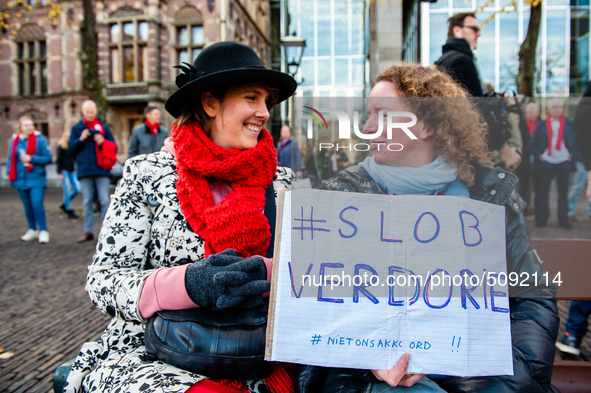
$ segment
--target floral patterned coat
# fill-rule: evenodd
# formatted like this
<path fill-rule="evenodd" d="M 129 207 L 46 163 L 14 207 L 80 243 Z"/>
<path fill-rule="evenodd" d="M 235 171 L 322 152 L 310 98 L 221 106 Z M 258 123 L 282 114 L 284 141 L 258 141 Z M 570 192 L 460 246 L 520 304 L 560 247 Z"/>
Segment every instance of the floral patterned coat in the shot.
<path fill-rule="evenodd" d="M 183 392 L 204 377 L 161 362 L 145 352 L 144 339 L 145 321 L 139 313 L 138 304 L 144 281 L 155 269 L 191 263 L 204 258 L 204 240 L 190 228 L 183 216 L 176 193 L 176 158 L 165 152 L 137 156 L 127 161 L 123 178 L 113 196 L 98 239 L 97 249 L 90 267 L 86 287 L 91 299 L 100 310 L 113 318 L 99 341 L 85 343 L 75 361 L 68 377 L 64 392 Z M 274 181 L 274 188 L 288 188 L 295 177 L 289 168 L 279 168 Z M 251 391 L 258 392 L 264 381 L 250 381 L 246 384 Z"/>

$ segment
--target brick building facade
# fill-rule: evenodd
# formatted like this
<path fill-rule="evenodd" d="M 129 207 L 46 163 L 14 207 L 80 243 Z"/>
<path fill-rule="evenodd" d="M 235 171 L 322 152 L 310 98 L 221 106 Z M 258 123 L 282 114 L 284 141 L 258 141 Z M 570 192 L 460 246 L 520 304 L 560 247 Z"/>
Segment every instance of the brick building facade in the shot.
<path fill-rule="evenodd" d="M 104 86 L 104 93 L 107 103 L 106 122 L 114 132 L 119 148 L 119 158 L 127 158 L 127 146 L 132 128 L 143 120 L 143 109 L 149 104 L 163 108 L 165 100 L 176 88 L 174 80 L 178 72 L 172 67 L 183 61 L 191 63 L 201 49 L 212 43 L 229 40 L 242 42 L 252 47 L 268 67 L 270 54 L 269 31 L 269 0 L 149 0 L 139 1 L 117 0 L 96 1 L 95 11 L 98 46 L 99 77 Z M 15 26 L 16 35 L 9 30 L 0 33 L 0 81 L 0 163 L 5 163 L 10 138 L 17 128 L 16 120 L 23 115 L 30 115 L 36 123 L 38 129 L 48 136 L 54 153 L 59 136 L 81 118 L 80 107 L 86 96 L 82 89 L 81 40 L 79 31 L 82 20 L 82 4 L 78 1 L 60 1 L 61 10 L 60 23 L 54 26 L 47 17 L 47 6 L 40 4 L 29 10 L 21 6 L 7 8 L 17 22 Z M 162 118 L 163 125 L 169 127 L 173 119 L 167 115 Z M 1 0 L 0 8 L 6 8 L 6 0 Z"/>

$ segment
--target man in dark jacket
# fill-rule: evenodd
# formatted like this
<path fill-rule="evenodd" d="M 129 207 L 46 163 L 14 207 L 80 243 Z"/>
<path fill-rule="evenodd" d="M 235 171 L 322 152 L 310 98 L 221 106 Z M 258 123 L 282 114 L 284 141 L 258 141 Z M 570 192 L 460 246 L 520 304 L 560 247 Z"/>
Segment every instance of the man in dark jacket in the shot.
<path fill-rule="evenodd" d="M 278 165 L 291 168 L 296 174 L 298 178 L 302 178 L 302 156 L 297 142 L 291 136 L 290 126 L 284 125 L 281 129 L 281 139 L 277 146 L 277 157 Z"/>
<path fill-rule="evenodd" d="M 486 91 L 474 51 L 477 47 L 477 39 L 481 35 L 479 26 L 474 13 L 460 13 L 449 18 L 448 38 L 446 43 L 442 48 L 442 56 L 435 64 L 442 67 L 474 97 L 483 97 Z"/>
<path fill-rule="evenodd" d="M 534 157 L 535 195 L 534 203 L 536 227 L 545 227 L 550 214 L 549 207 L 549 195 L 552 178 L 555 174 L 558 191 L 558 216 L 559 226 L 566 229 L 572 228 L 567 216 L 568 210 L 568 185 L 573 159 L 578 159 L 578 154 L 575 147 L 573 124 L 571 120 L 565 118 L 563 114 L 564 104 L 560 99 L 554 99 L 548 103 L 548 118 L 538 123 L 529 144 L 529 150 Z"/>
<path fill-rule="evenodd" d="M 462 85 L 474 97 L 485 97 L 486 90 L 475 53 L 478 39 L 481 34 L 479 25 L 474 13 L 460 13 L 448 18 L 448 38 L 446 44 L 442 48 L 442 57 L 436 61 L 435 65 L 442 68 L 456 81 Z M 515 148 L 508 146 L 507 141 L 510 135 L 505 134 L 489 123 L 489 150 L 498 150 L 505 164 L 505 168 L 509 170 L 517 168 L 521 162 L 521 156 Z M 484 102 L 480 102 L 484 111 L 485 109 Z M 484 98 L 490 100 L 493 98 Z"/>
<path fill-rule="evenodd" d="M 147 106 L 144 112 L 145 116 L 145 122 L 134 127 L 129 143 L 129 159 L 140 154 L 146 154 L 158 152 L 164 144 L 164 140 L 168 137 L 168 130 L 160 125 L 161 114 L 159 109 L 152 106 Z"/>
<path fill-rule="evenodd" d="M 69 148 L 75 157 L 77 169 L 77 176 L 80 181 L 83 198 L 85 233 L 76 241 L 80 243 L 93 240 L 93 203 L 96 190 L 101 207 L 102 220 L 104 218 L 110 202 L 109 187 L 110 169 L 106 169 L 100 166 L 98 162 L 97 151 L 102 149 L 106 140 L 115 143 L 114 138 L 108 126 L 104 124 L 97 119 L 98 110 L 96 105 L 92 100 L 87 100 L 82 105 L 83 118 L 76 124 L 72 128 L 69 143 Z"/>

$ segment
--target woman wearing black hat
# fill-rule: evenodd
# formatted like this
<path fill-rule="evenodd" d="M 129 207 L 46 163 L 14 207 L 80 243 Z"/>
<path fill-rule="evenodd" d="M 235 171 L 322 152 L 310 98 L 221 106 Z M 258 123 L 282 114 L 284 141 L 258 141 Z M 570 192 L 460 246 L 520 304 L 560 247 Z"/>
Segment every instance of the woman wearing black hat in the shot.
<path fill-rule="evenodd" d="M 261 295 L 269 290 L 272 260 L 260 257 L 267 255 L 271 237 L 269 220 L 263 212 L 272 183 L 286 187 L 295 176 L 292 171 L 276 167 L 276 154 L 270 134 L 263 128 L 272 106 L 292 95 L 297 85 L 293 78 L 281 72 L 266 69 L 251 48 L 234 42 L 213 44 L 202 51 L 192 66 L 182 66 L 183 72 L 177 78 L 178 89 L 166 102 L 166 110 L 177 118 L 163 151 L 128 160 L 122 181 L 112 198 L 100 235 L 94 261 L 89 270 L 86 288 L 93 302 L 113 319 L 101 339 L 84 345 L 69 374 L 65 391 L 179 392 L 190 391 L 292 392 L 294 386 L 283 366 L 276 366 L 263 381 L 209 381 L 207 377 L 172 366 L 145 353 L 144 334 L 146 320 L 158 311 L 208 307 L 214 309 L 254 307 L 262 303 Z"/>

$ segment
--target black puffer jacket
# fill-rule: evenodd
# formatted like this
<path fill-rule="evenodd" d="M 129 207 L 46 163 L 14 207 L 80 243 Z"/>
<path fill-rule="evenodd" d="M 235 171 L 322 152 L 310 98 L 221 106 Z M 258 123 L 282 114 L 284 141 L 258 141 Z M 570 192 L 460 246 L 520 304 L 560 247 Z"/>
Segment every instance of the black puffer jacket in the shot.
<path fill-rule="evenodd" d="M 442 55 L 435 63 L 439 68 L 449 74 L 453 79 L 464 87 L 472 97 L 484 97 L 483 85 L 475 63 L 474 54 L 469 44 L 464 38 L 447 38 L 446 44 L 442 48 Z M 500 150 L 510 137 L 508 130 L 503 126 L 498 118 L 500 114 L 495 100 L 490 95 L 475 101 L 489 128 L 488 139 L 489 150 Z M 492 111 L 494 115 L 490 113 Z"/>
<path fill-rule="evenodd" d="M 442 57 L 436 61 L 435 65 L 444 68 L 447 73 L 455 80 L 466 88 L 473 97 L 479 97 L 483 96 L 482 85 L 478 72 L 474 63 L 474 56 L 469 44 L 464 38 L 448 38 L 447 42 L 442 48 Z"/>
<path fill-rule="evenodd" d="M 449 392 L 489 392 L 493 393 L 512 392 L 558 392 L 551 384 L 551 379 L 555 348 L 554 344 L 557 337 L 559 322 L 556 301 L 553 297 L 557 291 L 556 287 L 551 283 L 547 286 L 535 283 L 532 276 L 535 272 L 541 278 L 545 271 L 530 244 L 530 235 L 523 212 L 526 205 L 514 189 L 519 181 L 516 176 L 500 168 L 494 168 L 487 166 L 476 166 L 476 183 L 469 188 L 470 198 L 506 207 L 506 250 L 508 272 L 529 273 L 530 280 L 522 285 L 509 287 L 514 376 L 504 376 L 463 378 L 450 376 L 437 381 L 443 389 Z M 380 194 L 384 192 L 361 166 L 354 166 L 339 173 L 333 181 L 325 184 L 327 189 L 331 190 Z M 359 370 L 332 370 L 324 383 L 323 392 L 361 392 L 363 385 L 359 380 L 371 382 L 371 373 L 363 373 Z M 328 374 L 303 369 L 299 383 L 301 392 L 316 392 L 320 390 L 307 388 L 305 386 L 321 386 L 318 375 Z M 309 376 L 314 376 L 317 381 L 311 381 Z"/>

